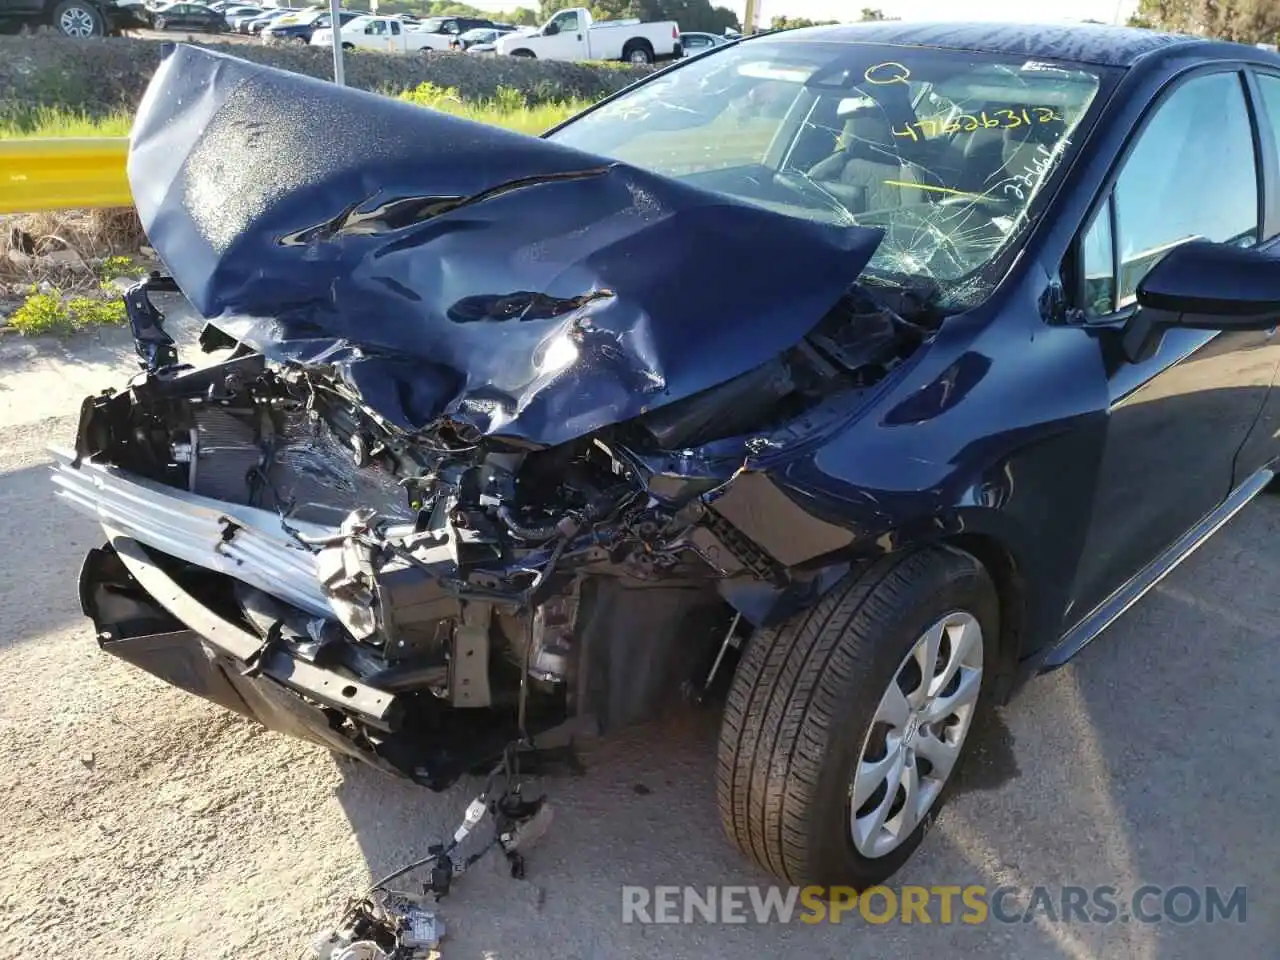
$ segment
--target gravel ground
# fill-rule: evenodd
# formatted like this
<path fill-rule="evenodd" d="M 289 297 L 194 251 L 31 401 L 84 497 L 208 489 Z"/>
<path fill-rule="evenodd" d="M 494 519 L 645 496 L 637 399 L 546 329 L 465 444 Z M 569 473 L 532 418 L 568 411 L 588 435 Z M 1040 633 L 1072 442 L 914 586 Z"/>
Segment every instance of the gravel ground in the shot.
<path fill-rule="evenodd" d="M 1248 886 L 1247 923 L 899 925 L 646 926 L 622 924 L 620 885 L 768 883 L 723 841 L 715 813 L 712 768 L 717 718 L 692 709 L 585 750 L 585 776 L 548 782 L 557 821 L 530 859 L 527 881 L 513 881 L 493 856 L 464 877 L 440 910 L 449 927 L 445 958 L 785 956 L 847 958 L 948 955 L 1036 958 L 1276 957 L 1280 918 L 1272 907 L 1280 890 L 1276 690 L 1280 498 L 1264 498 L 1249 508 L 1071 666 L 1031 685 L 985 728 L 960 793 L 897 882 L 920 884 L 1111 884 L 1130 891 L 1140 884 Z M 351 893 L 452 830 L 476 783 L 436 796 L 260 728 L 159 683 L 98 651 L 74 595 L 82 552 L 101 541 L 94 525 L 53 502 L 47 482 L 45 444 L 70 441 L 80 396 L 120 381 L 133 359 L 124 335 L 112 332 L 64 345 L 0 337 L 0 547 L 10 572 L 0 580 L 0 806 L 6 854 L 0 862 L 0 957 L 295 958 Z"/>

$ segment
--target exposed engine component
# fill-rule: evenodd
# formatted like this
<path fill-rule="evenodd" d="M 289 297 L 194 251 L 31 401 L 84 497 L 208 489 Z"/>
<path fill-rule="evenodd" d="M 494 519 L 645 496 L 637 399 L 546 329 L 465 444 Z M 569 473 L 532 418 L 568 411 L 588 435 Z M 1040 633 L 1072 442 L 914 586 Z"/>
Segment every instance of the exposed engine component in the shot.
<path fill-rule="evenodd" d="M 754 623 L 811 589 L 803 550 L 839 550 L 849 533 L 797 510 L 753 464 L 823 423 L 825 405 L 867 389 L 916 347 L 925 333 L 855 287 L 819 325 L 791 349 L 747 374 L 625 422 L 552 446 L 479 434 L 472 425 L 443 416 L 424 429 L 409 432 L 384 418 L 329 367 L 271 360 L 241 345 L 209 337 L 211 348 L 233 347 L 229 359 L 202 369 L 181 368 L 168 352 L 143 351 L 146 369 L 123 391 L 86 400 L 74 455 L 61 455 L 56 481 L 63 496 L 133 544 L 130 564 L 155 563 L 187 609 L 207 608 L 210 620 L 237 629 L 238 675 L 202 682 L 227 689 L 220 702 L 243 702 L 250 715 L 263 716 L 242 680 L 270 664 L 271 676 L 288 677 L 288 658 L 308 666 L 306 696 L 316 693 L 322 715 L 302 725 L 308 736 L 439 786 L 467 767 L 447 745 L 457 713 L 477 718 L 468 732 L 476 760 L 492 759 L 512 737 L 586 714 L 606 726 L 656 705 L 671 664 L 691 658 L 675 652 L 674 627 L 698 620 L 699 645 L 724 636 L 725 597 Z M 788 546 L 789 530 L 808 528 L 799 548 Z M 343 709 L 346 697 L 360 698 L 363 711 Z M 145 619 L 166 613 L 141 601 Z M 622 645 L 652 644 L 653 653 L 615 646 Z M 158 311 L 148 326 L 162 340 Z M 108 552 L 101 569 L 117 571 Z"/>
<path fill-rule="evenodd" d="M 577 596 L 551 598 L 535 610 L 532 634 L 532 648 L 529 655 L 529 674 L 535 678 L 550 682 L 559 682 L 565 679 L 571 668 L 573 650 L 574 630 L 578 608 Z"/>
<path fill-rule="evenodd" d="M 313 940 L 312 955 L 318 960 L 424 960 L 432 955 L 445 934 L 445 926 L 422 898 L 400 893 L 380 892 L 358 901 L 350 906 L 337 927 L 323 932 Z"/>

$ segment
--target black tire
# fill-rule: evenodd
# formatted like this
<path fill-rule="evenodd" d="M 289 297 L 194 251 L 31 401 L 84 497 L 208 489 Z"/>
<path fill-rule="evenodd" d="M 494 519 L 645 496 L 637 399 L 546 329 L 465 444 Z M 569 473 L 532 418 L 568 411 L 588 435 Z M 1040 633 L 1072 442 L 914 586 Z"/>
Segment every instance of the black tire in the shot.
<path fill-rule="evenodd" d="M 94 6 L 82 0 L 64 0 L 54 8 L 51 21 L 54 29 L 66 36 L 77 38 L 101 37 L 105 35 L 106 29 L 102 13 Z"/>
<path fill-rule="evenodd" d="M 983 664 L 994 664 L 998 621 L 998 598 L 990 577 L 974 557 L 951 548 L 933 547 L 881 560 L 834 588 L 819 604 L 776 629 L 759 631 L 748 643 L 731 685 L 721 727 L 717 767 L 717 796 L 722 822 L 731 840 L 758 865 L 790 883 L 850 886 L 861 890 L 884 882 L 902 866 L 929 830 L 956 779 L 966 748 L 925 817 L 896 849 L 876 859 L 865 857 L 854 846 L 849 827 L 850 780 L 881 698 L 914 645 L 929 627 L 951 611 L 964 610 L 975 616 L 983 632 Z M 973 715 L 981 718 L 992 685 L 985 676 Z M 981 725 L 971 719 L 970 732 Z"/>
<path fill-rule="evenodd" d="M 536 59 L 536 55 L 531 51 L 527 49 L 519 49 L 512 52 L 511 56 L 521 58 Z"/>
<path fill-rule="evenodd" d="M 341 48 L 345 51 L 350 51 L 355 49 L 355 45 L 353 43 L 345 42 L 341 44 Z"/>
<path fill-rule="evenodd" d="M 655 54 L 650 44 L 644 40 L 632 40 L 625 45 L 622 54 L 622 61 L 627 63 L 652 65 L 655 61 Z"/>

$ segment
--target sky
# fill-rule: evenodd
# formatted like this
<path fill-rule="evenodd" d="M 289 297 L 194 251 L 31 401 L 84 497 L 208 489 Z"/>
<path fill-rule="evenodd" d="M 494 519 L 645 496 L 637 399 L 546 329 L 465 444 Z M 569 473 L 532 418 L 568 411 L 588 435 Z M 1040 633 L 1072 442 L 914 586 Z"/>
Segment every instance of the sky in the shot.
<path fill-rule="evenodd" d="M 855 19 L 863 6 L 879 7 L 888 15 L 908 20 L 990 20 L 1056 22 L 1091 19 L 1107 23 L 1124 21 L 1137 7 L 1137 0 L 1040 0 L 1039 4 L 1024 0 L 969 0 L 960 4 L 953 0 L 760 0 L 759 22 L 765 26 L 776 14 L 814 19 Z M 518 0 L 467 0 L 477 7 L 497 9 L 519 5 Z M 713 4 L 728 6 L 742 16 L 746 0 L 712 0 Z"/>
<path fill-rule="evenodd" d="M 766 25 L 773 16 L 781 14 L 818 20 L 827 19 L 854 19 L 863 6 L 877 7 L 888 15 L 900 17 L 905 20 L 990 20 L 1052 22 L 1056 21 L 1094 19 L 1109 23 L 1115 21 L 1119 9 L 1121 23 L 1136 6 L 1136 0 L 1102 0 L 1043 0 L 1039 3 L 1032 3 L 1027 0 L 971 0 L 959 3 L 954 0 L 840 0 L 761 0 L 760 22 Z M 741 16 L 745 4 L 744 0 L 712 0 L 717 3 L 731 7 Z"/>

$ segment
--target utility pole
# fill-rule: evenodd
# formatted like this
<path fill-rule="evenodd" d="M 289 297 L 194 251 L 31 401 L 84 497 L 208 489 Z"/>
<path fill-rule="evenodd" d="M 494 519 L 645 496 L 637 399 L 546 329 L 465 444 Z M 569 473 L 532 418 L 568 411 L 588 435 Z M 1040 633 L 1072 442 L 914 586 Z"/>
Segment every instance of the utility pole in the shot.
<path fill-rule="evenodd" d="M 342 45 L 342 22 L 340 18 L 340 0 L 330 0 L 330 21 L 334 68 L 334 82 L 339 86 L 345 85 L 343 50 Z"/>
<path fill-rule="evenodd" d="M 759 0 L 746 0 L 743 25 L 743 35 L 748 36 L 754 33 L 756 29 L 756 23 L 758 11 Z"/>

